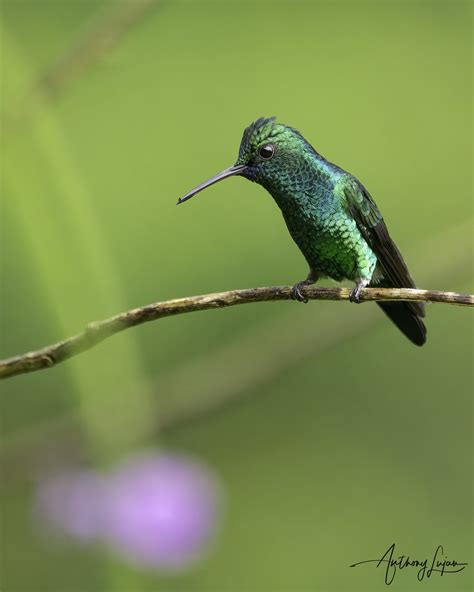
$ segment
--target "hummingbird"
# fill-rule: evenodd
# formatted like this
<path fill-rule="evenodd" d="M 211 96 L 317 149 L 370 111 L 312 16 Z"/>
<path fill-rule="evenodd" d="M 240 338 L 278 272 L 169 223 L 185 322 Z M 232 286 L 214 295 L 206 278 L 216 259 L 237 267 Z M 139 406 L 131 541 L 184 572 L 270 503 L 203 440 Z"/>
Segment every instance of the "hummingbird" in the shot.
<path fill-rule="evenodd" d="M 277 122 L 275 117 L 260 117 L 244 130 L 236 163 L 200 184 L 180 198 L 177 203 L 181 204 L 206 188 L 228 177 L 241 176 L 264 187 L 271 195 L 280 209 L 290 234 L 307 261 L 309 272 L 306 278 L 294 284 L 291 295 L 296 301 L 307 302 L 301 288 L 314 284 L 319 278 L 328 277 L 336 281 L 349 280 L 356 283 L 350 294 L 350 302 L 359 303 L 361 290 L 367 286 L 394 288 L 415 288 L 415 284 L 400 252 L 390 235 L 381 213 L 368 191 L 357 178 L 326 159 L 294 128 Z M 423 322 L 424 304 L 412 302 L 376 302 L 387 316 L 415 345 L 422 346 L 426 340 L 426 328 Z"/>

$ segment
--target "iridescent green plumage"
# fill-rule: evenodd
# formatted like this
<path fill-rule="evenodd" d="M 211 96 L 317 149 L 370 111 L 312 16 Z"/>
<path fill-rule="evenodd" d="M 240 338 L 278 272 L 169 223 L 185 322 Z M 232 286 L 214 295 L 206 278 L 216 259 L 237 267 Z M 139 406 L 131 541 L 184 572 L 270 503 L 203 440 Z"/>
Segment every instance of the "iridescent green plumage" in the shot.
<path fill-rule="evenodd" d="M 383 219 L 375 203 L 365 188 L 355 177 L 323 158 L 303 137 L 297 130 L 276 122 L 274 118 L 259 118 L 244 131 L 236 165 L 197 187 L 182 198 L 179 203 L 188 199 L 207 186 L 227 176 L 240 175 L 265 187 L 273 197 L 280 208 L 290 233 L 308 262 L 310 272 L 307 279 L 295 285 L 294 294 L 297 299 L 303 300 L 300 287 L 313 283 L 318 277 L 327 276 L 337 280 L 349 279 L 357 283 L 351 298 L 357 302 L 360 289 L 367 285 L 377 284 L 388 287 L 415 287 L 414 283 L 399 251 L 389 235 Z M 423 305 L 416 303 L 379 303 L 383 310 L 414 343 L 421 345 L 426 341 L 426 329 L 420 317 L 424 316 Z"/>

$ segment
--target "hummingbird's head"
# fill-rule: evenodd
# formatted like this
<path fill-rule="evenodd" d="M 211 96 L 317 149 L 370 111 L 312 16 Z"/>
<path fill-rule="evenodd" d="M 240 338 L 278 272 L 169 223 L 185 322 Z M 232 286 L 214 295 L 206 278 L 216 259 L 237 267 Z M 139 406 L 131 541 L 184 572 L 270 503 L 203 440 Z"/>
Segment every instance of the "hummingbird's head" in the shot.
<path fill-rule="evenodd" d="M 227 177 L 238 175 L 259 183 L 268 188 L 305 167 L 309 158 L 317 153 L 296 129 L 276 122 L 275 117 L 258 119 L 245 129 L 241 142 L 237 162 L 232 166 L 219 173 L 196 187 L 178 200 L 178 204 L 184 202 L 207 187 Z"/>

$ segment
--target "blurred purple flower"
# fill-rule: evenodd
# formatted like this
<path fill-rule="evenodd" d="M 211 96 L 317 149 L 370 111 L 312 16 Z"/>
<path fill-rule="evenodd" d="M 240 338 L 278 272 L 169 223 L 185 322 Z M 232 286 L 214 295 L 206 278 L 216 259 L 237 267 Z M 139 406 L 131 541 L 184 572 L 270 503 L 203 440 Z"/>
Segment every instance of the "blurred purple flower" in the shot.
<path fill-rule="evenodd" d="M 202 463 L 185 456 L 174 454 L 158 454 L 153 452 L 131 457 L 107 476 L 101 477 L 97 472 L 78 470 L 59 474 L 42 481 L 37 489 L 36 512 L 42 524 L 84 543 L 100 539 L 109 545 L 126 560 L 138 566 L 172 571 L 181 570 L 200 557 L 215 532 L 219 517 L 220 493 L 216 477 Z"/>
<path fill-rule="evenodd" d="M 51 527 L 56 531 L 85 542 L 96 538 L 102 534 L 102 524 L 104 485 L 103 480 L 97 473 L 89 470 L 77 470 L 54 475 L 46 479 L 39 484 L 35 508 L 37 516 L 43 525 Z"/>
<path fill-rule="evenodd" d="M 212 536 L 216 527 L 218 507 L 218 490 L 215 479 L 202 464 L 179 455 L 159 455 L 151 453 L 129 459 L 112 475 L 108 485 L 106 536 L 112 547 L 135 564 L 159 568 L 180 569 L 197 558 Z"/>

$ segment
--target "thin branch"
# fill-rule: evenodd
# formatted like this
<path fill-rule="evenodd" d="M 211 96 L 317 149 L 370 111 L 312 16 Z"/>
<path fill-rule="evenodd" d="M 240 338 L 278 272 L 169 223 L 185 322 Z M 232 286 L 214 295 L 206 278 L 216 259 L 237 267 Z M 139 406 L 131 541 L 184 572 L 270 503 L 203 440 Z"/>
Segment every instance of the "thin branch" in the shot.
<path fill-rule="evenodd" d="M 104 320 L 90 323 L 82 333 L 36 351 L 0 361 L 0 379 L 51 367 L 92 348 L 109 337 L 124 330 L 153 320 L 185 313 L 250 303 L 268 301 L 289 300 L 292 296 L 292 288 L 288 286 L 269 287 L 237 290 L 170 300 L 152 304 L 125 312 Z M 426 290 L 404 289 L 368 288 L 361 291 L 361 301 L 404 301 L 435 302 L 470 306 L 474 306 L 474 295 Z M 310 300 L 329 300 L 336 301 L 349 300 L 350 288 L 320 288 L 306 287 L 301 292 Z"/>
<path fill-rule="evenodd" d="M 56 61 L 52 63 L 36 82 L 33 88 L 35 90 L 41 90 L 52 96 L 58 95 L 70 82 L 77 78 L 86 70 L 92 66 L 115 47 L 130 30 L 133 26 L 144 19 L 150 9 L 158 5 L 160 0 L 121 0 L 107 7 L 93 22 L 91 27 Z"/>
<path fill-rule="evenodd" d="M 108 4 L 95 15 L 88 26 L 71 45 L 34 80 L 23 96 L 7 107 L 3 113 L 6 122 L 11 127 L 17 124 L 30 114 L 45 100 L 51 101 L 63 93 L 65 89 L 103 58 L 114 50 L 135 25 L 139 24 L 152 10 L 162 4 L 162 0 L 120 0 Z"/>

